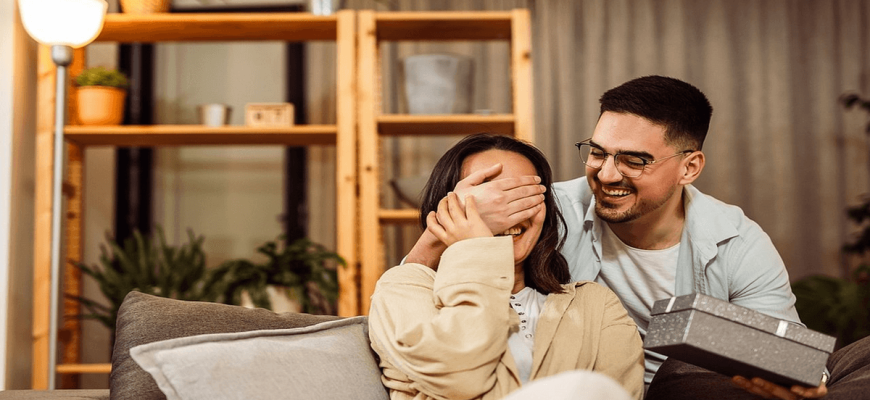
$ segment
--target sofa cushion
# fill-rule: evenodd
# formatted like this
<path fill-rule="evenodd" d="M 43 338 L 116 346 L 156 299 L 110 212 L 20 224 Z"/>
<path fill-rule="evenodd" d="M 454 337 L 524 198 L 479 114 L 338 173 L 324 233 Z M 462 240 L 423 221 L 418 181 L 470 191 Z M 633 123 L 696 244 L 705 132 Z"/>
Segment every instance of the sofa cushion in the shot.
<path fill-rule="evenodd" d="M 339 318 L 334 316 L 323 316 L 289 313 L 279 314 L 263 309 L 251 309 L 214 303 L 183 301 L 164 298 L 131 291 L 126 297 L 119 310 L 112 356 L 112 369 L 110 377 L 110 395 L 112 400 L 159 400 L 165 398 L 152 377 L 139 366 L 129 355 L 129 350 L 135 346 L 169 339 L 214 333 L 246 332 L 255 330 L 284 329 L 308 326 Z"/>
<path fill-rule="evenodd" d="M 352 398 L 388 400 L 388 395 L 380 379 L 380 370 L 369 344 L 366 317 L 354 317 L 295 329 L 265 330 L 223 334 L 211 334 L 173 339 L 134 347 L 130 352 L 133 359 L 154 377 L 158 385 L 169 400 L 274 399 L 296 398 L 305 399 L 343 400 Z"/>

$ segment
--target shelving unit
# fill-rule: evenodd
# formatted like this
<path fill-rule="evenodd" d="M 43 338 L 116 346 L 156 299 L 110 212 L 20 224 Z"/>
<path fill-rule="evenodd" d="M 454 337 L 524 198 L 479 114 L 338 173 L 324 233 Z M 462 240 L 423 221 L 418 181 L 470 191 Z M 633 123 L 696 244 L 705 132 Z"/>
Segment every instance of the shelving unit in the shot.
<path fill-rule="evenodd" d="M 419 211 L 411 209 L 386 209 L 381 206 L 380 148 L 379 141 L 380 136 L 423 135 L 464 135 L 480 131 L 481 126 L 494 133 L 508 134 L 534 143 L 533 129 L 530 19 L 528 9 L 501 12 L 388 12 L 360 11 L 358 15 L 358 115 L 360 206 L 360 249 L 367 249 L 359 255 L 361 266 L 360 305 L 363 313 L 367 313 L 376 282 L 386 268 L 382 226 L 388 224 L 412 224 L 418 221 Z M 379 61 L 381 43 L 388 41 L 461 41 L 480 41 L 501 40 L 510 42 L 512 86 L 512 113 L 505 115 L 409 115 L 382 114 Z"/>
<path fill-rule="evenodd" d="M 66 200 L 64 243 L 66 265 L 81 261 L 84 146 L 166 146 L 189 145 L 335 145 L 337 149 L 336 183 L 337 199 L 336 231 L 337 251 L 347 260 L 348 267 L 339 269 L 339 314 L 344 316 L 357 315 L 359 310 L 356 195 L 357 191 L 356 106 L 355 86 L 356 70 L 356 14 L 352 11 L 340 11 L 333 16 L 316 16 L 304 13 L 232 14 L 157 14 L 143 15 L 109 14 L 97 42 L 245 41 L 335 41 L 337 73 L 337 123 L 333 125 L 307 125 L 284 128 L 252 128 L 237 126 L 215 128 L 196 125 L 119 126 L 84 126 L 70 125 L 65 128 L 68 156 L 64 189 Z M 48 364 L 51 209 L 55 71 L 47 46 L 39 50 L 38 71 L 37 148 L 36 173 L 33 350 L 32 385 L 34 389 L 47 389 L 49 372 Z M 79 364 L 77 335 L 70 335 L 72 341 L 65 343 L 66 352 L 57 368 L 57 373 L 107 373 L 111 364 Z M 64 274 L 66 295 L 79 295 L 80 277 L 73 268 L 66 267 Z M 78 313 L 78 303 L 66 301 L 64 307 L 64 330 L 75 331 L 79 328 L 69 317 Z M 70 74 L 81 71 L 84 61 L 84 51 L 76 51 Z"/>

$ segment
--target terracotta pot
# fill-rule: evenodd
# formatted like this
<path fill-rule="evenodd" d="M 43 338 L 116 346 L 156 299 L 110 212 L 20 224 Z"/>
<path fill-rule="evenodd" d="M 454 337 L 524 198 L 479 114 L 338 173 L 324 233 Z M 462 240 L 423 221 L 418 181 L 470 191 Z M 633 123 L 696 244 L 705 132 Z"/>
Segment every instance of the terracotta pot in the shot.
<path fill-rule="evenodd" d="M 78 87 L 78 105 L 77 107 L 79 123 L 83 125 L 117 125 L 122 122 L 124 113 L 124 103 L 126 90 L 112 87 L 96 86 Z"/>
<path fill-rule="evenodd" d="M 121 9 L 123 13 L 134 14 L 142 14 L 165 13 L 169 11 L 170 5 L 170 0 L 120 0 Z"/>

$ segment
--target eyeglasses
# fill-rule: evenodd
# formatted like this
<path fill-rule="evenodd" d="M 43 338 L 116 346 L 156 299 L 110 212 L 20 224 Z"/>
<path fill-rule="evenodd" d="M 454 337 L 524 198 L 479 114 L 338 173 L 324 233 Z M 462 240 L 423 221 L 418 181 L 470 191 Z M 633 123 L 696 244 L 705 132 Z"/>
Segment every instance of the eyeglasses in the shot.
<path fill-rule="evenodd" d="M 672 155 L 654 160 L 650 160 L 640 156 L 627 153 L 619 153 L 613 154 L 606 152 L 595 144 L 590 143 L 591 138 L 575 144 L 579 151 L 580 157 L 584 164 L 594 169 L 600 169 L 606 160 L 608 155 L 612 156 L 617 170 L 622 176 L 629 178 L 635 178 L 640 176 L 643 172 L 646 166 L 667 160 L 682 155 L 689 154 L 696 150 L 684 150 Z"/>

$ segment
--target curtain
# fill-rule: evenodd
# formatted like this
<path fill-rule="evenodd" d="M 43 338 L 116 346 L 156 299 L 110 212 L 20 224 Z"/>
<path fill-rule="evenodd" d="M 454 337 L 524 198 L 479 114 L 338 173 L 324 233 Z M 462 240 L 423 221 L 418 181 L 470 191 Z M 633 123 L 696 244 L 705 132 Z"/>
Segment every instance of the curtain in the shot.
<path fill-rule="evenodd" d="M 728 0 L 651 0 L 441 1 L 407 0 L 388 3 L 392 10 L 500 10 L 526 6 L 532 13 L 536 143 L 547 155 L 559 181 L 581 176 L 584 170 L 572 144 L 590 136 L 598 117 L 598 98 L 606 90 L 633 78 L 654 74 L 676 77 L 697 86 L 709 97 L 715 111 L 704 149 L 708 162 L 696 185 L 701 191 L 741 208 L 770 235 L 794 280 L 812 274 L 844 275 L 853 261 L 841 255 L 841 246 L 852 238 L 857 228 L 846 217 L 846 207 L 857 204 L 870 187 L 868 148 L 864 132 L 867 115 L 860 111 L 843 109 L 837 98 L 847 92 L 870 94 L 870 55 L 866 49 L 870 43 L 870 4 L 866 1 Z M 474 108 L 498 111 L 510 106 L 504 93 L 506 50 L 477 44 L 459 44 L 449 50 L 472 55 L 475 60 Z M 423 173 L 454 140 L 403 138 L 382 141 L 385 179 Z M 386 45 L 382 65 L 388 78 L 397 58 L 415 52 L 430 51 L 429 44 Z M 408 228 L 385 236 L 392 249 L 390 264 L 409 248 L 418 233 Z M 399 111 L 390 80 L 384 79 L 384 112 Z M 312 221 L 335 208 L 325 202 L 309 202 L 325 208 L 312 211 Z M 312 195 L 327 189 L 321 183 L 331 180 L 312 177 Z M 320 165 L 333 165 L 329 154 L 310 162 Z M 372 8 L 370 1 L 348 1 L 351 7 Z M 383 195 L 384 204 L 399 204 L 386 189 Z M 317 68 L 310 68 L 313 82 L 326 82 L 315 75 Z"/>
<path fill-rule="evenodd" d="M 582 163 L 576 158 L 573 143 L 591 136 L 598 116 L 598 99 L 603 91 L 636 77 L 654 74 L 671 76 L 690 82 L 706 93 L 715 109 L 704 149 L 708 164 L 696 184 L 700 190 L 730 204 L 738 205 L 769 234 L 786 263 L 792 280 L 815 273 L 841 275 L 849 269 L 840 249 L 856 229 L 846 217 L 845 208 L 856 204 L 868 188 L 868 149 L 864 134 L 865 114 L 855 110 L 848 111 L 838 104 L 838 97 L 845 92 L 868 93 L 868 50 L 870 35 L 867 1 L 716 0 L 704 1 L 674 0 L 592 1 L 548 0 L 533 3 L 535 110 L 538 144 L 550 159 L 559 180 L 583 175 Z"/>

